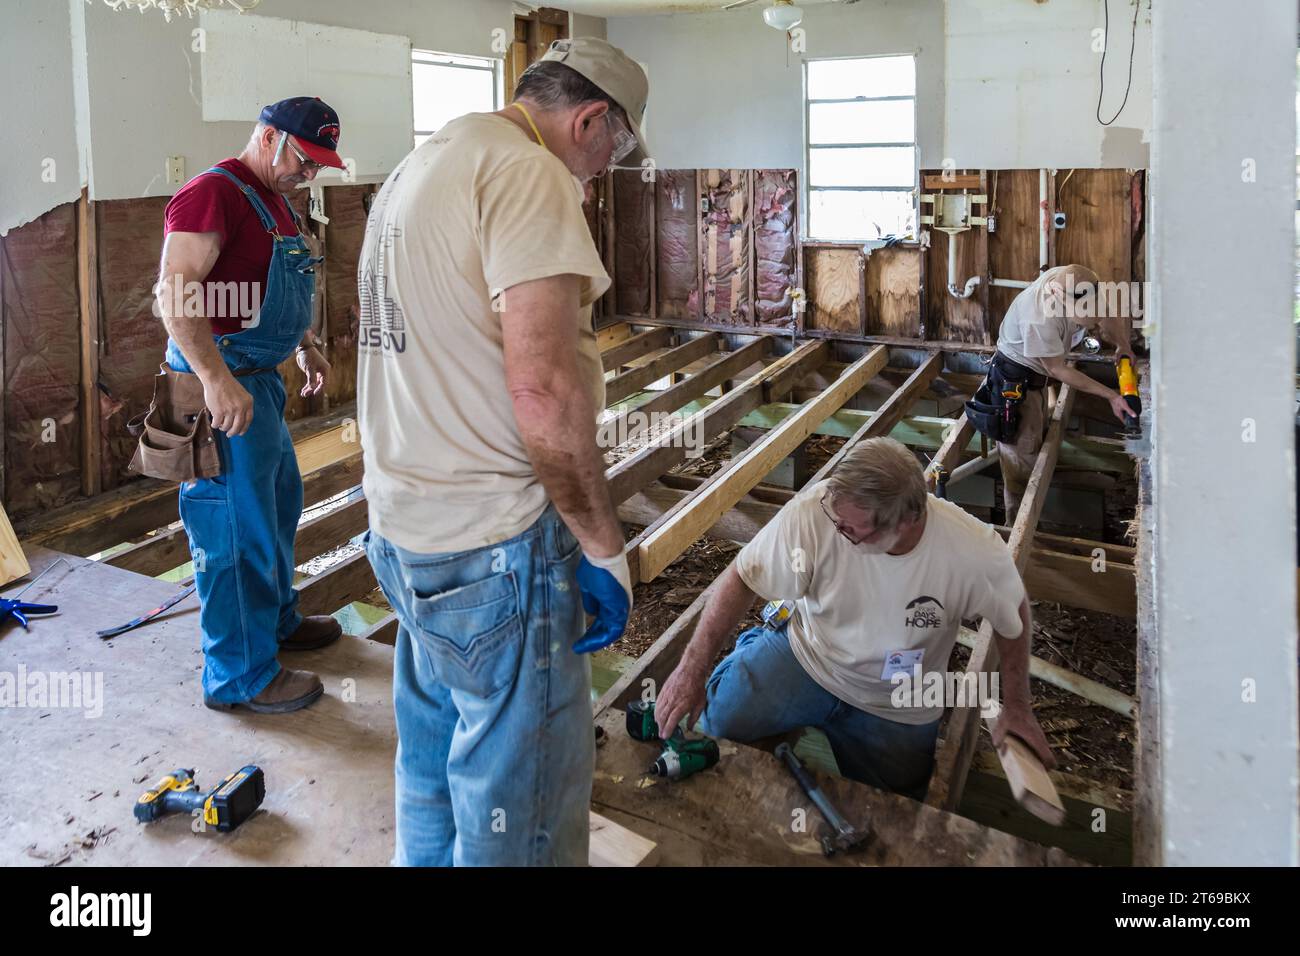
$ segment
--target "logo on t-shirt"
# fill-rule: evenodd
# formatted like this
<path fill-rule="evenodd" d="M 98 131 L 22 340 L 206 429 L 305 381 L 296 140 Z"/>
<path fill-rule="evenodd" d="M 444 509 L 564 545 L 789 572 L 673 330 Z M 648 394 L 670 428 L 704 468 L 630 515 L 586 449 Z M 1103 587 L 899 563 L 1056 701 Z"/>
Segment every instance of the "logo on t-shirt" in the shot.
<path fill-rule="evenodd" d="M 907 603 L 905 617 L 905 627 L 928 628 L 935 628 L 942 627 L 944 623 L 942 614 L 943 606 L 936 598 L 922 595 Z"/>

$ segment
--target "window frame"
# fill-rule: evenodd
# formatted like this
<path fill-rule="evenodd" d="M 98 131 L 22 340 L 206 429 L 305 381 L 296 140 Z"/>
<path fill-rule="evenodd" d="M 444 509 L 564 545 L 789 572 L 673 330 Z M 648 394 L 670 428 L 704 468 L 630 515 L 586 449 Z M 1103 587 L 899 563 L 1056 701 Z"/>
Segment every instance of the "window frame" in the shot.
<path fill-rule="evenodd" d="M 431 136 L 437 130 L 427 131 L 415 128 L 414 114 L 415 110 L 414 91 L 414 68 L 416 64 L 437 66 L 491 74 L 493 85 L 493 110 L 500 110 L 503 105 L 504 93 L 503 89 L 504 61 L 499 58 L 420 49 L 413 48 L 411 49 L 412 79 L 412 140 L 413 146 L 418 138 Z M 482 60 L 482 65 L 470 63 L 454 62 L 458 60 Z"/>
<path fill-rule="evenodd" d="M 810 242 L 860 244 L 875 238 L 863 236 L 853 239 L 830 239 L 814 236 L 811 231 L 812 208 L 811 199 L 813 192 L 864 192 L 911 192 L 913 197 L 914 225 L 912 241 L 916 240 L 920 232 L 919 213 L 919 118 L 917 112 L 917 69 L 918 51 L 830 57 L 808 57 L 803 60 L 802 80 L 803 118 L 803 171 L 801 196 L 805 213 L 801 218 L 801 239 Z M 811 106 L 821 104 L 901 101 L 912 100 L 913 142 L 876 142 L 811 144 Z M 911 186 L 812 186 L 810 176 L 812 149 L 855 148 L 872 148 L 876 147 L 910 147 L 913 151 L 913 182 Z M 848 98 L 813 99 L 809 96 L 809 67 L 811 63 L 834 61 L 852 61 L 900 57 L 910 57 L 913 66 L 914 91 L 911 95 L 863 96 Z"/>

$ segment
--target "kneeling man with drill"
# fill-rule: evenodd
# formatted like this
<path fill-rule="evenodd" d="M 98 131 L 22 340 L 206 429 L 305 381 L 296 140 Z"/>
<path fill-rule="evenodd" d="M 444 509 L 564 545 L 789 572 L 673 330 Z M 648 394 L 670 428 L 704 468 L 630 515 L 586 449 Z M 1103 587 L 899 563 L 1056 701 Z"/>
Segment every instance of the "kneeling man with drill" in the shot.
<path fill-rule="evenodd" d="M 912 453 L 891 438 L 860 441 L 827 479 L 802 490 L 747 544 L 715 584 L 684 657 L 658 695 L 655 710 L 662 736 L 667 737 L 684 716 L 702 717 L 700 730 L 712 736 L 748 742 L 812 725 L 825 732 L 843 776 L 923 800 L 929 781 L 942 707 L 927 696 L 894 693 L 901 677 L 945 671 L 962 620 L 983 617 L 992 621 L 1000 655 L 1001 714 L 993 735 L 996 745 L 1010 732 L 1029 745 L 1049 769 L 1056 764 L 1029 704 L 1028 667 L 1031 626 L 1028 598 L 1009 551 L 995 530 L 949 502 L 928 496 L 922 470 Z M 755 627 L 739 635 L 734 651 L 714 669 L 711 664 L 756 597 L 795 602 L 790 619 L 776 627 Z"/>

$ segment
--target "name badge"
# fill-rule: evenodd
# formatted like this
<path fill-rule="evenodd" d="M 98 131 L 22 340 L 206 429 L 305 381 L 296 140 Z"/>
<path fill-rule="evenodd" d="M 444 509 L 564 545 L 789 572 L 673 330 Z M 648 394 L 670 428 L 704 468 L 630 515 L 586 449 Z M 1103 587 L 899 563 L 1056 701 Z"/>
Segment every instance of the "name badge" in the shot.
<path fill-rule="evenodd" d="M 900 650 L 892 652 L 886 657 L 881 678 L 885 681 L 891 682 L 894 675 L 900 673 L 910 675 L 915 671 L 921 669 L 923 660 L 924 648 L 912 650 Z"/>

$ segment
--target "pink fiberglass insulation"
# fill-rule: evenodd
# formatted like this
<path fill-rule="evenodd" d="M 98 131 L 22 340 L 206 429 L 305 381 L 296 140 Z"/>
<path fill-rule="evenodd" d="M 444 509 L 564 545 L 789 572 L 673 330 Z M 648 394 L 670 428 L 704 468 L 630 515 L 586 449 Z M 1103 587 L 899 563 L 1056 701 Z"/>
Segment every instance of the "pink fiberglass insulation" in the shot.
<path fill-rule="evenodd" d="M 745 170 L 702 170 L 699 174 L 705 177 L 707 209 L 701 212 L 700 223 L 704 252 L 704 313 L 707 321 L 723 324 L 750 325 L 749 261 L 750 219 L 748 204 L 748 179 Z"/>
<path fill-rule="evenodd" d="M 683 320 L 694 320 L 699 318 L 698 284 L 699 280 L 698 241 L 696 229 L 696 170 L 658 170 L 656 177 L 657 235 L 656 249 L 657 311 L 659 317 Z"/>
<path fill-rule="evenodd" d="M 754 232 L 756 244 L 756 282 L 755 299 L 756 325 L 791 329 L 794 322 L 790 290 L 796 285 L 797 223 L 795 212 L 797 190 L 794 170 L 756 170 L 754 190 Z"/>

